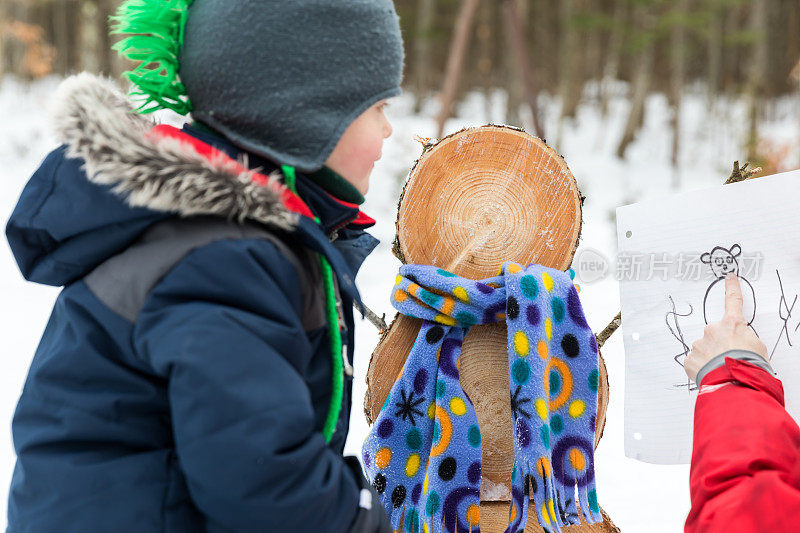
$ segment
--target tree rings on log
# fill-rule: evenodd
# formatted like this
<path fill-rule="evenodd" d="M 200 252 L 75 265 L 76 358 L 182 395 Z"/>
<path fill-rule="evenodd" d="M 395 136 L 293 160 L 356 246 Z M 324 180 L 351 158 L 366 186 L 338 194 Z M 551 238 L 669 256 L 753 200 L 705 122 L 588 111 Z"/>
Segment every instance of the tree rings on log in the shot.
<path fill-rule="evenodd" d="M 524 265 L 535 263 L 562 270 L 569 268 L 578 244 L 581 227 L 581 197 L 575 180 L 563 159 L 541 140 L 520 130 L 504 126 L 486 126 L 464 130 L 445 138 L 425 150 L 411 172 L 399 204 L 396 249 L 404 263 L 434 265 L 471 279 L 482 279 L 496 275 L 499 267 L 504 261 L 515 261 Z"/>

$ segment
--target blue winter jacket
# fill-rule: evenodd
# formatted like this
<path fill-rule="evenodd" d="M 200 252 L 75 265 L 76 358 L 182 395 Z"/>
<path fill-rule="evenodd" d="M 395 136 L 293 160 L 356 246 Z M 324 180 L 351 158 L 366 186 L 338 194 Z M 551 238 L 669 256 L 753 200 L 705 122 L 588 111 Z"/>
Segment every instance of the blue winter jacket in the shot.
<path fill-rule="evenodd" d="M 341 414 L 331 442 L 327 445 L 321 432 L 331 397 L 332 366 L 317 253 L 325 254 L 335 273 L 347 364 L 353 357 L 353 302 L 360 302 L 354 283 L 357 268 L 378 242 L 362 230 L 371 222 L 354 205 L 338 201 L 302 174 L 297 177 L 298 198 L 285 190 L 269 162 L 249 158 L 220 138 L 191 129 L 156 128 L 144 117 L 131 113 L 131 104 L 107 80 L 84 75 L 66 80 L 55 97 L 57 131 L 64 144 L 49 155 L 26 186 L 6 228 L 7 239 L 26 280 L 63 287 L 36 352 L 13 421 L 13 439 L 18 458 L 11 483 L 8 512 L 8 532 L 128 532 L 263 531 L 320 532 L 384 531 L 385 514 L 355 459 L 341 457 L 349 422 L 352 376 L 346 376 Z"/>

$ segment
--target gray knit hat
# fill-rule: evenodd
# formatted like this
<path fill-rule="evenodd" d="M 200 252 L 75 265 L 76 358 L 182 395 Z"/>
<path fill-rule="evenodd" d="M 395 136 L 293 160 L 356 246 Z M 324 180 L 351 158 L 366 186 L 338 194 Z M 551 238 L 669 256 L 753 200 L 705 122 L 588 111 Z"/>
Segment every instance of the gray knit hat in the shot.
<path fill-rule="evenodd" d="M 400 94 L 404 57 L 399 21 L 392 0 L 195 0 L 189 7 L 179 65 L 179 75 L 193 107 L 192 117 L 220 132 L 237 145 L 280 164 L 288 164 L 307 172 L 320 169 L 351 122 L 377 101 Z"/>

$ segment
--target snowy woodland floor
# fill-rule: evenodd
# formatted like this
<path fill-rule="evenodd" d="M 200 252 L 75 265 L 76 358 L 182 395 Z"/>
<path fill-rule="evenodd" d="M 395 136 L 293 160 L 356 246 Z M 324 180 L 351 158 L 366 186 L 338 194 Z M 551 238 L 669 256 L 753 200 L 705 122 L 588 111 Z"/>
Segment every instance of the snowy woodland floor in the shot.
<path fill-rule="evenodd" d="M 675 172 L 669 164 L 671 143 L 670 110 L 663 95 L 649 97 L 645 123 L 623 161 L 613 156 L 629 109 L 624 86 L 618 86 L 619 95 L 612 100 L 605 119 L 589 94 L 576 119 L 565 123 L 558 151 L 563 154 L 586 199 L 580 252 L 590 247 L 607 257 L 612 265 L 616 250 L 614 208 L 648 197 L 670 193 Z M 655 466 L 625 458 L 623 448 L 624 353 L 619 332 L 603 348 L 611 386 L 607 423 L 595 457 L 599 502 L 624 533 L 681 531 L 688 508 L 688 466 Z M 378 313 L 393 315 L 388 296 L 399 263 L 391 254 L 396 204 L 403 180 L 422 148 L 412 136 L 434 137 L 436 102 L 428 101 L 419 115 L 412 114 L 412 97 L 405 95 L 393 101 L 388 111 L 394 130 L 373 173 L 371 190 L 363 210 L 379 221 L 372 233 L 383 242 L 365 264 L 357 281 L 366 303 Z M 10 423 L 32 356 L 59 289 L 29 284 L 21 278 L 4 238 L 0 250 L 0 525 L 5 521 L 6 497 L 14 462 Z M 7 79 L 0 87 L 0 216 L 4 226 L 26 181 L 48 151 L 55 146 L 46 110 L 48 98 L 59 80 L 48 79 L 29 86 Z M 720 99 L 710 106 L 702 90 L 685 96 L 682 118 L 682 147 L 678 172 L 683 190 L 721 185 L 735 159 L 742 159 L 745 110 L 741 102 Z M 351 429 L 345 452 L 358 455 L 368 427 L 362 411 L 367 365 L 378 337 L 374 327 L 365 321 L 357 325 L 356 375 Z M 793 141 L 796 151 L 788 153 L 786 170 L 800 166 L 800 101 L 795 98 L 770 103 L 769 119 L 761 125 L 761 136 L 777 144 Z M 581 283 L 581 297 L 590 324 L 598 332 L 619 311 L 619 292 L 612 272 L 600 281 Z M 496 91 L 488 104 L 482 94 L 471 95 L 457 108 L 457 117 L 449 122 L 446 131 L 493 122 L 502 123 L 505 93 Z M 555 138 L 558 103 L 542 96 L 548 134 Z"/>

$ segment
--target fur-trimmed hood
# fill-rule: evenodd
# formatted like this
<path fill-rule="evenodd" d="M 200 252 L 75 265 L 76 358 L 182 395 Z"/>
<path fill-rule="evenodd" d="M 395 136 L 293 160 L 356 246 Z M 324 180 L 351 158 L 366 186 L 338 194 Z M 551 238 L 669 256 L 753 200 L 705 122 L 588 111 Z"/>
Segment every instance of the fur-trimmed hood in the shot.
<path fill-rule="evenodd" d="M 49 155 L 27 184 L 5 230 L 11 247 L 26 280 L 59 286 L 81 277 L 102 261 L 126 247 L 149 225 L 169 216 L 215 215 L 239 222 L 250 220 L 284 230 L 296 227 L 299 215 L 287 207 L 287 192 L 278 175 L 265 176 L 247 168 L 246 161 L 235 161 L 216 150 L 203 154 L 179 138 L 153 134 L 154 123 L 147 117 L 133 113 L 134 106 L 110 80 L 85 73 L 65 79 L 51 100 L 57 136 L 63 144 Z"/>
<path fill-rule="evenodd" d="M 53 99 L 52 105 L 57 137 L 67 146 L 66 157 L 83 159 L 87 176 L 94 183 L 114 186 L 114 192 L 126 194 L 128 204 L 133 207 L 144 207 L 157 211 L 177 212 L 184 216 L 203 214 L 223 216 L 241 221 L 248 219 L 289 230 L 296 222 L 296 216 L 285 209 L 280 198 L 285 189 L 277 176 L 270 176 L 269 183 L 256 183 L 253 179 L 254 172 L 246 169 L 246 162 L 238 166 L 225 157 L 207 158 L 179 140 L 149 135 L 155 123 L 145 116 L 134 113 L 134 107 L 112 81 L 85 72 L 67 79 L 60 85 Z"/>

